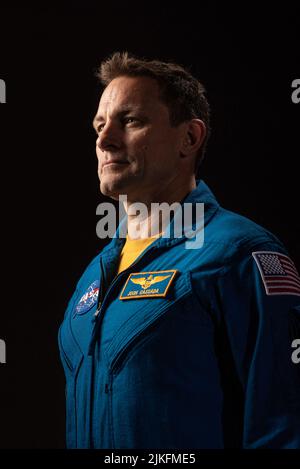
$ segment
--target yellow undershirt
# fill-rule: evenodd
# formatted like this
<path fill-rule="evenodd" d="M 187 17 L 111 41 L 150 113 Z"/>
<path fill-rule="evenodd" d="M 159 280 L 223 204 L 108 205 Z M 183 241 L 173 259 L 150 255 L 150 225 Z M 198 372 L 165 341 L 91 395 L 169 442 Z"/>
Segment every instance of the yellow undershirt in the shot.
<path fill-rule="evenodd" d="M 117 274 L 128 268 L 138 257 L 145 249 L 157 239 L 157 236 L 147 238 L 139 239 L 130 239 L 127 234 L 126 241 L 121 252 L 120 256 L 120 260 Z"/>

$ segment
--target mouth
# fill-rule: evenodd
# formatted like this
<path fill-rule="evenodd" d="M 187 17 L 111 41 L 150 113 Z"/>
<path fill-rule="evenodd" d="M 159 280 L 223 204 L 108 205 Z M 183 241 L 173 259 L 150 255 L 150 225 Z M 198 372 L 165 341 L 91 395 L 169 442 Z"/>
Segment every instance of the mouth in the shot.
<path fill-rule="evenodd" d="M 106 167 L 116 167 L 116 168 L 129 164 L 127 161 L 125 161 L 111 160 L 106 162 L 102 165 L 102 169 L 104 169 Z"/>

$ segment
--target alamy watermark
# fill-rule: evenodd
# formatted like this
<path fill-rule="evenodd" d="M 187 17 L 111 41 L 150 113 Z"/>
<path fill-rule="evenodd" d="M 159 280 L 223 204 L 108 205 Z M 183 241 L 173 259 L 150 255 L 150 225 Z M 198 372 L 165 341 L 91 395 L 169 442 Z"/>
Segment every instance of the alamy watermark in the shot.
<path fill-rule="evenodd" d="M 300 101 L 300 79 L 294 79 L 291 84 L 291 86 L 294 90 L 291 95 L 291 99 L 294 104 L 298 104 Z"/>
<path fill-rule="evenodd" d="M 4 364 L 5 362 L 6 364 L 6 344 L 4 340 L 2 339 L 0 339 L 0 363 Z"/>
<path fill-rule="evenodd" d="M 139 202 L 131 204 L 128 209 L 127 215 L 135 220 L 128 225 L 122 222 L 126 214 L 124 207 L 127 203 L 127 195 L 119 195 L 119 217 L 117 217 L 117 212 L 114 204 L 107 202 L 101 203 L 97 206 L 96 213 L 102 217 L 98 222 L 96 226 L 96 232 L 98 237 L 102 239 L 115 237 L 118 221 L 119 227 L 118 238 L 126 238 L 127 233 L 131 239 L 136 239 L 141 238 L 142 228 L 145 221 L 150 220 L 150 236 L 156 236 L 159 232 L 163 238 L 187 238 L 185 245 L 185 249 L 198 249 L 202 247 L 204 243 L 204 203 L 183 203 L 175 202 L 171 205 L 165 202 L 161 203 L 151 203 L 149 212 L 147 205 L 143 203 Z M 172 224 L 170 218 L 173 213 Z"/>
<path fill-rule="evenodd" d="M 295 364 L 299 364 L 300 362 L 300 339 L 294 339 L 291 345 L 291 347 L 295 349 L 293 352 L 291 356 L 292 362 Z"/>
<path fill-rule="evenodd" d="M 2 79 L 0 79 L 0 103 L 6 103 L 6 84 L 4 80 Z"/>

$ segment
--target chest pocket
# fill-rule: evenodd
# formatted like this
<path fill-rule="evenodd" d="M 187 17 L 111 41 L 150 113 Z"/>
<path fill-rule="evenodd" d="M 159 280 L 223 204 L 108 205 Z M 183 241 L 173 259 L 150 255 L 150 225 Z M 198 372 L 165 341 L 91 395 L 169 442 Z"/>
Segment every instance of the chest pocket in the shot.
<path fill-rule="evenodd" d="M 126 304 L 130 306 L 128 317 L 119 327 L 115 332 L 112 339 L 107 347 L 105 347 L 105 354 L 108 365 L 112 369 L 118 368 L 121 363 L 130 352 L 137 347 L 152 333 L 154 327 L 158 326 L 165 319 L 176 313 L 182 306 L 182 302 L 192 294 L 192 286 L 189 272 L 185 274 L 181 274 L 175 282 L 168 295 L 164 298 L 151 298 L 127 300 Z M 117 306 L 118 298 L 107 313 L 112 316 L 117 313 L 114 309 L 120 308 L 120 302 Z"/>

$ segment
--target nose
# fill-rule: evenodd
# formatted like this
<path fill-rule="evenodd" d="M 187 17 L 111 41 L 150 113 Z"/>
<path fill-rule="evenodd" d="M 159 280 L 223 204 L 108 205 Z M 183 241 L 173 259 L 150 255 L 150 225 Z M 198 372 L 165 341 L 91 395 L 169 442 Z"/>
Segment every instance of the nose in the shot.
<path fill-rule="evenodd" d="M 118 150 L 121 146 L 122 142 L 121 141 L 120 129 L 117 128 L 116 124 L 115 124 L 111 122 L 106 122 L 98 136 L 97 141 L 97 147 L 102 151 L 111 151 Z"/>

